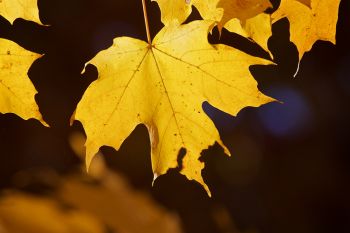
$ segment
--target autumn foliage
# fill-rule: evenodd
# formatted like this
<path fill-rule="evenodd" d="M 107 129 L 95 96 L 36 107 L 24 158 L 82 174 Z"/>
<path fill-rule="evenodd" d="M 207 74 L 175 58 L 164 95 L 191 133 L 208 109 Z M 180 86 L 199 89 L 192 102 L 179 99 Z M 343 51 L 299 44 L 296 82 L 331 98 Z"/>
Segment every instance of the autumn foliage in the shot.
<path fill-rule="evenodd" d="M 86 132 L 86 156 L 87 168 L 101 146 L 108 145 L 118 150 L 124 141 L 139 124 L 144 124 L 148 129 L 151 145 L 152 167 L 155 179 L 178 165 L 177 157 L 181 148 L 187 149 L 183 159 L 181 173 L 189 179 L 198 182 L 211 194 L 201 175 L 204 165 L 199 159 L 200 153 L 216 142 L 224 149 L 226 154 L 230 154 L 220 138 L 218 130 L 202 108 L 202 104 L 206 101 L 215 107 L 233 116 L 247 106 L 257 107 L 275 100 L 258 91 L 257 83 L 249 71 L 249 66 L 275 64 L 270 52 L 270 60 L 255 57 L 230 46 L 219 44 L 210 44 L 206 38 L 216 26 L 220 32 L 223 28 L 248 38 L 269 53 L 267 42 L 272 33 L 271 28 L 272 24 L 285 17 L 290 21 L 290 39 L 297 47 L 300 61 L 317 40 L 325 40 L 335 43 L 335 34 L 340 0 L 282 0 L 278 9 L 274 12 L 267 11 L 272 6 L 269 0 L 155 0 L 159 4 L 163 29 L 151 39 L 144 1 L 139 0 L 144 7 L 145 23 L 148 42 L 128 37 L 117 37 L 110 48 L 100 52 L 90 61 L 86 63 L 96 65 L 100 77 L 88 87 L 71 118 L 81 122 Z M 5 113 L 14 113 L 25 119 L 34 118 L 46 125 L 35 102 L 36 89 L 27 77 L 27 72 L 33 61 L 42 55 L 27 51 L 10 40 L 0 39 L 0 112 Z M 23 18 L 40 24 L 37 0 L 2 0 L 0 4 L 0 14 L 12 23 L 17 18 Z M 190 22 L 186 21 L 192 11 L 192 7 L 196 8 L 203 19 Z"/>

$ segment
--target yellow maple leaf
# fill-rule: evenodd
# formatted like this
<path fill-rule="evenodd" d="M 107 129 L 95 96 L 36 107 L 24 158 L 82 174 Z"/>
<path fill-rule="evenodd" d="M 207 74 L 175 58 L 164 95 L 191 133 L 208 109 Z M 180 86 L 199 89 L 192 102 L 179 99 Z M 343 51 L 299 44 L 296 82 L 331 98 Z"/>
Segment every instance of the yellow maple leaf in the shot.
<path fill-rule="evenodd" d="M 87 154 L 86 161 L 88 166 L 94 156 L 102 145 L 112 146 L 117 150 L 138 124 L 144 124 L 148 128 L 151 144 L 152 167 L 155 177 L 166 173 L 168 169 L 176 167 L 178 154 L 181 148 L 185 148 L 186 152 L 181 173 L 191 180 L 196 180 L 210 193 L 201 176 L 201 171 L 204 167 L 203 163 L 199 161 L 200 153 L 205 149 L 217 142 L 230 154 L 223 144 L 213 123 L 202 109 L 203 102 L 207 101 L 217 108 L 234 116 L 243 108 L 249 106 L 257 107 L 273 100 L 259 92 L 256 81 L 251 77 L 249 66 L 255 64 L 269 64 L 270 62 L 259 58 L 253 57 L 240 51 L 225 45 L 212 45 L 208 43 L 207 36 L 209 29 L 212 25 L 212 21 L 195 21 L 181 26 L 171 25 L 162 29 L 154 39 L 151 45 L 143 41 L 126 37 L 116 38 L 112 47 L 101 52 L 89 62 L 97 67 L 99 72 L 99 78 L 89 86 L 78 105 L 73 119 L 79 120 L 83 125 L 87 135 L 86 148 Z"/>
<path fill-rule="evenodd" d="M 268 46 L 268 40 L 271 36 L 272 34 L 271 23 L 271 18 L 269 14 L 262 13 L 252 18 L 245 20 L 243 26 L 239 19 L 236 18 L 232 19 L 226 23 L 224 27 L 229 31 L 251 39 L 263 48 L 264 50 L 269 52 L 271 57 L 272 57 L 272 55 L 269 51 Z"/>
<path fill-rule="evenodd" d="M 222 17 L 223 13 L 223 9 L 216 7 L 219 0 L 175 0 L 171 1 L 165 0 L 151 0 L 157 2 L 160 8 L 161 14 L 161 20 L 164 25 L 175 24 L 179 25 L 185 21 L 192 12 L 192 5 L 196 7 L 203 19 L 208 20 L 219 21 Z"/>
<path fill-rule="evenodd" d="M 164 25 L 174 24 L 178 24 L 178 25 L 184 22 L 191 13 L 192 9 L 191 8 L 192 4 L 190 0 L 171 0 L 173 1 L 165 0 L 151 0 L 157 2 L 161 12 L 161 20 Z"/>
<path fill-rule="evenodd" d="M 39 24 L 41 24 L 39 17 L 39 11 L 37 5 L 37 0 L 1 0 L 0 3 L 0 15 L 1 15 L 5 18 L 12 23 L 17 18 L 22 18 L 24 19 L 33 21 Z"/>
<path fill-rule="evenodd" d="M 203 19 L 208 20 L 212 20 L 216 22 L 220 21 L 223 15 L 224 11 L 224 9 L 222 8 L 217 8 L 218 0 L 192 0 L 193 4 L 197 9 L 201 15 Z"/>
<path fill-rule="evenodd" d="M 251 39 L 261 46 L 264 50 L 268 51 L 267 42 L 272 33 L 271 26 L 271 20 L 270 15 L 261 13 L 269 7 L 271 7 L 271 3 L 267 0 L 231 1 L 209 0 L 193 0 L 189 1 L 179 0 L 172 1 L 162 0 L 153 0 L 157 1 L 162 13 L 162 21 L 166 26 L 172 23 L 177 24 L 182 24 L 190 14 L 192 5 L 196 7 L 203 19 L 219 23 L 219 31 L 224 27 L 230 31 Z"/>
<path fill-rule="evenodd" d="M 157 2 L 160 8 L 162 17 L 162 21 L 164 25 L 168 25 L 172 23 L 179 24 L 183 23 L 191 13 L 191 9 L 192 5 L 196 7 L 199 12 L 204 20 L 212 20 L 218 22 L 220 21 L 219 25 L 223 26 L 225 23 L 234 18 L 236 18 L 242 21 L 247 19 L 252 18 L 259 14 L 263 12 L 268 8 L 272 6 L 269 0 L 175 0 L 171 1 L 165 0 L 151 0 Z"/>
<path fill-rule="evenodd" d="M 234 18 L 236 18 L 242 21 L 252 18 L 262 13 L 267 9 L 271 7 L 272 7 L 272 5 L 269 0 L 219 0 L 217 7 L 222 8 L 224 9 L 224 13 L 220 22 L 219 23 L 219 28 L 223 27 L 228 21 Z"/>
<path fill-rule="evenodd" d="M 299 52 L 299 59 L 300 61 L 306 51 L 310 51 L 314 43 L 318 40 L 322 40 L 329 41 L 335 44 L 336 27 L 338 16 L 338 11 L 340 0 L 311 0 L 311 8 L 306 6 L 299 0 L 281 0 L 280 7 L 272 14 L 273 22 L 275 22 L 282 18 L 287 17 L 290 23 L 290 39 L 296 46 Z"/>
<path fill-rule="evenodd" d="M 34 97 L 37 92 L 36 92 L 35 88 L 27 76 L 27 72 L 34 61 L 41 56 L 41 55 L 28 51 L 11 41 L 4 39 L 0 39 L 0 113 L 14 113 L 24 119 L 34 118 L 38 120 L 43 124 L 46 125 L 40 113 Z"/>

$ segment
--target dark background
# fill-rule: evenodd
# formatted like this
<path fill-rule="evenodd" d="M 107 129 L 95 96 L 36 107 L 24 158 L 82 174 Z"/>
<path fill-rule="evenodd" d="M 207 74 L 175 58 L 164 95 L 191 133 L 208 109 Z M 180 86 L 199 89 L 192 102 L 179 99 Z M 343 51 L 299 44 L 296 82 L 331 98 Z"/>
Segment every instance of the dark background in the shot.
<path fill-rule="evenodd" d="M 234 155 L 229 159 L 217 145 L 204 152 L 201 158 L 206 164 L 203 174 L 214 196 L 210 199 L 198 184 L 187 180 L 175 169 L 158 179 L 152 188 L 152 175 L 148 134 L 145 126 L 138 126 L 118 152 L 105 146 L 102 151 L 110 168 L 124 174 L 135 188 L 148 192 L 161 204 L 180 215 L 185 232 L 233 232 L 236 227 L 242 232 L 283 233 L 324 233 L 329 232 L 350 233 L 349 145 L 350 141 L 349 133 L 350 67 L 350 1 L 343 0 L 340 5 L 340 11 L 337 29 L 337 46 L 327 42 L 317 42 L 302 60 L 298 76 L 292 78 L 297 66 L 297 49 L 289 42 L 288 21 L 284 19 L 273 25 L 273 35 L 268 43 L 278 66 L 256 67 L 251 68 L 262 92 L 284 102 L 268 104 L 258 109 L 248 108 L 241 111 L 237 117 L 231 117 L 205 103 L 203 107 L 217 125 L 223 140 Z M 0 37 L 11 39 L 29 50 L 46 55 L 34 62 L 29 71 L 29 76 L 39 93 L 36 97 L 41 113 L 52 128 L 46 128 L 34 120 L 25 121 L 12 114 L 0 115 L 0 144 L 1 148 L 0 177 L 0 188 L 16 188 L 12 178 L 19 172 L 26 170 L 52 169 L 61 174 L 74 173 L 81 162 L 74 154 L 67 141 L 72 132 L 84 132 L 78 121 L 70 128 L 69 119 L 84 91 L 91 81 L 97 78 L 97 69 L 90 65 L 84 74 L 80 74 L 86 62 L 98 52 L 110 46 L 115 36 L 130 36 L 146 40 L 141 0 L 118 1 L 114 0 L 38 0 L 42 23 L 50 26 L 41 26 L 19 18 L 12 25 L 0 16 Z M 251 54 L 267 58 L 267 53 L 251 42 L 237 35 L 224 31 L 220 40 L 215 29 L 209 40 L 216 43 L 224 43 L 241 49 Z M 152 36 L 162 27 L 157 3 L 148 3 Z M 40 193 L 51 188 L 39 183 L 20 188 L 29 192 Z M 191 19 L 198 18 L 198 12 L 194 11 Z M 279 1 L 274 1 L 275 9 Z"/>

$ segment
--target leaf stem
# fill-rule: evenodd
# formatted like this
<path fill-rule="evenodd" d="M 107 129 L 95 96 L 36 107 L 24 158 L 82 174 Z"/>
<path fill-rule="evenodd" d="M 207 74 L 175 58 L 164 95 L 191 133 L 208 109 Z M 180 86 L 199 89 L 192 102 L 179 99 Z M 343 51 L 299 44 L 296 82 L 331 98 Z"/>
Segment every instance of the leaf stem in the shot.
<path fill-rule="evenodd" d="M 147 11 L 146 4 L 145 0 L 142 0 L 143 11 L 145 24 L 147 36 L 147 41 L 150 46 L 151 46 L 151 38 L 150 34 L 149 25 Z"/>

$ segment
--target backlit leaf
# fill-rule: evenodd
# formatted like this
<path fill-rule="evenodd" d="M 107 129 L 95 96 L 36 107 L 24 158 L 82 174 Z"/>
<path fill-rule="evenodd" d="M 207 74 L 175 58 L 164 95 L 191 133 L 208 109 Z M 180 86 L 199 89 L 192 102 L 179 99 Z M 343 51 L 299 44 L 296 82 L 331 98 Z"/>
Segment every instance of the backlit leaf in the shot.
<path fill-rule="evenodd" d="M 201 151 L 217 142 L 229 153 L 223 144 L 213 123 L 202 109 L 203 102 L 207 101 L 213 106 L 234 116 L 243 108 L 249 106 L 257 107 L 273 100 L 257 90 L 257 84 L 249 72 L 249 66 L 255 64 L 269 64 L 268 61 L 248 55 L 240 51 L 224 45 L 212 45 L 208 43 L 207 36 L 209 29 L 212 25 L 212 21 L 197 21 L 181 26 L 172 25 L 162 29 L 154 39 L 151 46 L 145 42 L 136 39 L 125 37 L 116 38 L 112 47 L 101 52 L 89 62 L 97 67 L 99 72 L 99 78 L 89 86 L 76 110 L 75 118 L 83 124 L 87 137 L 86 147 L 87 151 L 87 166 L 102 145 L 111 146 L 118 150 L 123 142 L 139 123 L 147 126 L 151 143 L 152 166 L 155 178 L 167 172 L 168 169 L 178 166 L 177 161 L 178 154 L 181 148 L 186 148 L 186 154 L 183 160 L 183 168 L 181 172 L 189 179 L 199 182 L 209 191 L 202 178 L 201 171 L 205 166 L 199 159 Z"/>
<path fill-rule="evenodd" d="M 217 7 L 220 7 L 224 9 L 224 13 L 222 18 L 219 24 L 219 27 L 223 27 L 228 21 L 234 18 L 236 18 L 242 21 L 252 18 L 262 13 L 267 9 L 271 7 L 272 7 L 272 5 L 269 0 L 219 0 Z"/>
<path fill-rule="evenodd" d="M 211 20 L 216 23 L 217 23 L 220 31 L 224 27 L 230 31 L 251 39 L 260 45 L 264 49 L 268 52 L 267 41 L 272 34 L 271 29 L 271 22 L 270 15 L 261 13 L 273 5 L 267 0 L 236 0 L 232 1 L 218 0 L 193 0 L 189 1 L 177 0 L 173 1 L 159 0 L 154 0 L 157 1 L 160 7 L 162 15 L 162 21 L 165 25 L 169 25 L 170 23 L 177 24 L 182 24 L 191 13 L 191 5 L 195 6 L 204 20 Z"/>
<path fill-rule="evenodd" d="M 160 8 L 161 12 L 161 19 L 164 25 L 175 24 L 180 24 L 184 22 L 191 13 L 191 9 L 192 3 L 190 0 L 189 1 L 185 0 L 174 0 L 170 1 L 166 0 L 151 0 L 157 2 Z"/>
<path fill-rule="evenodd" d="M 338 16 L 338 11 L 340 0 L 311 0 L 311 8 L 308 7 L 296 0 L 282 0 L 279 8 L 272 16 L 274 22 L 285 17 L 287 17 L 290 23 L 290 40 L 296 45 L 299 52 L 299 59 L 300 61 L 306 51 L 310 51 L 314 43 L 318 40 L 323 40 L 335 43 L 336 27 Z"/>
<path fill-rule="evenodd" d="M 245 37 L 250 38 L 262 47 L 264 50 L 269 51 L 268 46 L 268 40 L 271 36 L 272 34 L 271 23 L 271 18 L 269 14 L 265 14 L 263 13 L 251 18 L 246 20 L 243 26 L 239 20 L 235 18 L 231 20 L 225 24 L 225 28 L 231 32 L 233 32 Z M 271 53 L 270 56 L 272 57 Z"/>
<path fill-rule="evenodd" d="M 34 97 L 37 92 L 27 75 L 29 69 L 33 62 L 41 56 L 41 55 L 26 50 L 15 43 L 5 39 L 0 39 L 0 113 L 14 113 L 24 119 L 35 118 L 45 125 L 47 124 L 44 122 L 40 113 Z"/>
<path fill-rule="evenodd" d="M 39 11 L 37 5 L 37 0 L 1 0 L 0 3 L 0 15 L 1 15 L 5 18 L 12 23 L 17 18 L 22 18 L 28 20 L 33 21 L 39 24 L 41 24 L 39 17 Z"/>

